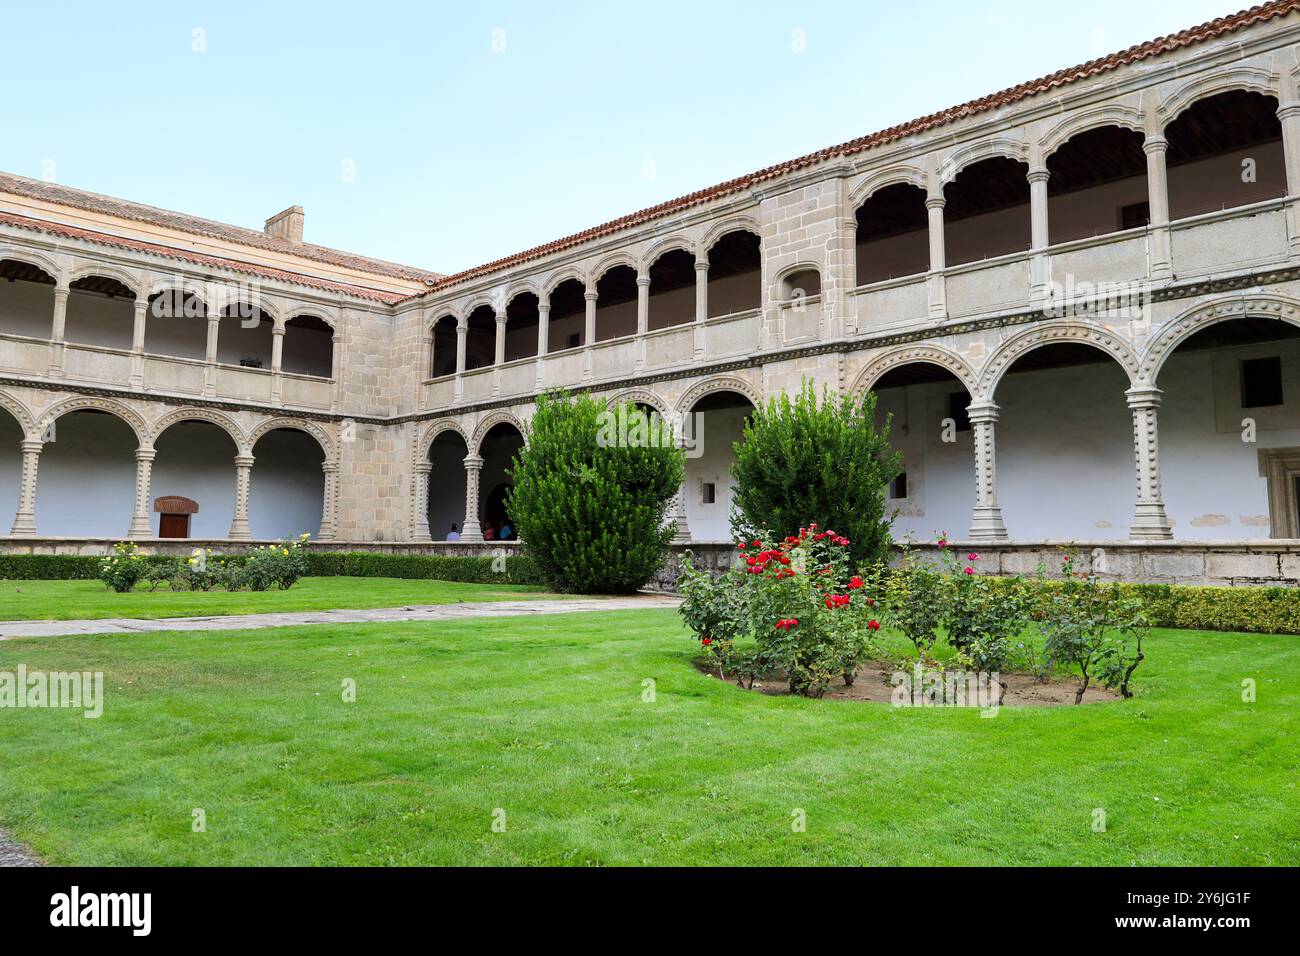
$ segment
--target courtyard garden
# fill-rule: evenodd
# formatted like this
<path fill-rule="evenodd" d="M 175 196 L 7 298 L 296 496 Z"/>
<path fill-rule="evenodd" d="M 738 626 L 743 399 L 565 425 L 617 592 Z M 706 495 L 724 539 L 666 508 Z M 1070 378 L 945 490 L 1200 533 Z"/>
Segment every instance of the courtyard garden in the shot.
<path fill-rule="evenodd" d="M 106 681 L 103 717 L 56 709 L 5 710 L 0 746 L 0 824 L 51 864 L 939 864 L 1272 865 L 1300 863 L 1300 644 L 1291 636 L 1153 630 L 1132 699 L 1062 707 L 1004 707 L 990 720 L 974 708 L 897 708 L 887 704 L 752 693 L 695 668 L 698 642 L 672 609 L 444 623 L 298 627 L 212 634 L 172 633 L 0 641 L 0 670 L 103 671 Z M 899 634 L 885 633 L 887 651 L 904 656 L 912 644 Z M 1251 702 L 1242 693 L 1246 679 L 1258 689 Z"/>

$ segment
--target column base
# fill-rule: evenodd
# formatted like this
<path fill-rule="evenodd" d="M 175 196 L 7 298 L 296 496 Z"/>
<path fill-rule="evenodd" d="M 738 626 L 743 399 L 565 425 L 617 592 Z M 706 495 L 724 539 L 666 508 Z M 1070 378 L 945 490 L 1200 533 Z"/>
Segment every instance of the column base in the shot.
<path fill-rule="evenodd" d="M 251 531 L 246 520 L 238 521 L 231 526 L 227 536 L 230 540 L 252 540 Z"/>
<path fill-rule="evenodd" d="M 977 506 L 974 510 L 969 534 L 970 538 L 977 540 L 1005 540 L 1008 538 L 999 506 Z"/>
<path fill-rule="evenodd" d="M 1130 531 L 1130 538 L 1141 540 L 1169 540 L 1173 537 L 1171 524 L 1164 511 L 1162 502 L 1138 504 Z"/>
<path fill-rule="evenodd" d="M 136 516 L 133 520 L 127 535 L 128 539 L 134 540 L 145 539 L 153 537 L 152 527 L 147 517 Z"/>
<path fill-rule="evenodd" d="M 37 531 L 34 514 L 20 514 L 16 516 L 10 532 L 10 537 L 22 537 L 33 538 L 37 536 Z"/>

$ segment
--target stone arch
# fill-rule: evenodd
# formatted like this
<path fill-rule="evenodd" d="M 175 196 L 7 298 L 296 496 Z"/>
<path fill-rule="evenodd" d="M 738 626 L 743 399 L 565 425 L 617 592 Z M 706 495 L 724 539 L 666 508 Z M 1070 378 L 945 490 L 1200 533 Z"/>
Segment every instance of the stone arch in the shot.
<path fill-rule="evenodd" d="M 917 363 L 938 366 L 950 372 L 957 378 L 970 394 L 975 394 L 976 374 L 968 363 L 958 354 L 938 346 L 924 345 L 908 345 L 889 350 L 873 359 L 856 377 L 850 389 L 850 395 L 859 396 L 870 390 L 884 375 L 894 368 L 904 365 Z"/>
<path fill-rule="evenodd" d="M 544 300 L 549 301 L 550 297 L 557 287 L 570 279 L 578 281 L 585 289 L 589 287 L 591 283 L 586 273 L 575 267 L 568 267 L 555 272 L 542 283 L 539 297 Z"/>
<path fill-rule="evenodd" d="M 23 402 L 5 392 L 0 391 L 0 408 L 4 408 L 14 417 L 25 435 L 32 435 L 36 430 L 36 418 Z"/>
<path fill-rule="evenodd" d="M 478 309 L 484 306 L 491 308 L 494 315 L 503 310 L 506 302 L 502 299 L 500 288 L 488 291 L 479 293 L 462 303 L 458 313 L 458 321 L 466 320 Z"/>
<path fill-rule="evenodd" d="M 1044 161 L 1073 137 L 1084 132 L 1109 126 L 1116 126 L 1145 134 L 1144 115 L 1139 109 L 1121 104 L 1110 104 L 1066 117 L 1055 124 L 1042 136 L 1039 143 Z"/>
<path fill-rule="evenodd" d="M 972 401 L 991 401 L 999 383 L 1008 368 L 1021 356 L 1039 347 L 1059 343 L 1072 343 L 1091 346 L 1111 356 L 1127 374 L 1131 384 L 1136 384 L 1139 376 L 1139 363 L 1137 355 L 1129 343 L 1103 327 L 1077 322 L 1051 322 L 1031 327 L 1008 338 L 995 349 L 980 371 L 975 388 L 971 390 Z"/>
<path fill-rule="evenodd" d="M 282 321 L 286 324 L 293 319 L 305 316 L 317 317 L 337 333 L 337 315 L 334 310 L 307 305 L 298 305 L 284 313 Z"/>
<path fill-rule="evenodd" d="M 154 421 L 151 426 L 152 440 L 155 441 L 172 425 L 185 421 L 203 421 L 216 425 L 226 432 L 233 441 L 237 449 L 246 448 L 246 439 L 242 429 L 234 420 L 220 412 L 212 409 L 193 407 L 184 407 L 165 414 Z"/>
<path fill-rule="evenodd" d="M 502 299 L 503 306 L 508 306 L 514 299 L 523 294 L 530 293 L 541 298 L 538 283 L 532 277 L 513 281 L 506 286 Z"/>
<path fill-rule="evenodd" d="M 925 171 L 918 167 L 910 165 L 902 165 L 876 171 L 860 182 L 851 192 L 849 198 L 849 208 L 855 210 L 874 194 L 887 186 L 902 183 L 915 186 L 924 191 L 927 187 L 927 177 Z"/>
<path fill-rule="evenodd" d="M 606 406 L 611 409 L 621 403 L 638 403 L 648 405 L 666 419 L 671 413 L 672 405 L 650 389 L 642 388 L 630 388 L 618 392 L 609 396 L 606 402 Z"/>
<path fill-rule="evenodd" d="M 761 239 L 762 235 L 761 225 L 756 217 L 746 214 L 741 214 L 728 217 L 710 227 L 698 243 L 698 255 L 705 258 L 719 239 L 732 232 L 744 231 L 752 233 Z"/>
<path fill-rule="evenodd" d="M 950 184 L 965 167 L 982 160 L 998 157 L 1005 157 L 1025 164 L 1029 162 L 1028 148 L 1023 141 L 1004 136 L 995 136 L 955 150 L 943 161 L 938 165 L 942 184 Z"/>
<path fill-rule="evenodd" d="M 826 270 L 820 262 L 804 260 L 783 268 L 773 277 L 771 285 L 771 297 L 774 302 L 790 302 L 790 297 L 787 293 L 792 291 L 787 288 L 787 281 L 793 276 L 811 271 L 817 273 L 819 284 L 818 292 L 808 295 L 808 299 L 820 294 L 826 281 Z"/>
<path fill-rule="evenodd" d="M 277 429 L 290 429 L 304 432 L 312 436 L 320 446 L 325 456 L 325 463 L 337 462 L 334 443 L 328 432 L 317 423 L 305 419 L 290 417 L 277 417 L 264 420 L 249 433 L 246 446 L 241 449 L 241 453 L 252 454 L 257 442 L 266 434 Z"/>
<path fill-rule="evenodd" d="M 415 447 L 416 455 L 416 462 L 428 460 L 433 443 L 439 436 L 449 431 L 458 434 L 465 443 L 466 447 L 470 448 L 470 435 L 460 423 L 453 419 L 445 418 L 435 420 L 427 425 Z"/>
<path fill-rule="evenodd" d="M 625 251 L 619 251 L 610 254 L 598 261 L 590 271 L 592 289 L 608 271 L 620 265 L 625 265 L 639 273 L 640 264 L 636 257 Z"/>
<path fill-rule="evenodd" d="M 37 251 L 21 247 L 7 246 L 0 246 L 0 259 L 7 259 L 22 262 L 40 269 L 49 275 L 58 284 L 65 276 L 65 272 L 55 260 Z"/>
<path fill-rule="evenodd" d="M 1195 102 L 1216 94 L 1238 90 L 1244 90 L 1278 98 L 1279 92 L 1277 80 L 1269 71 L 1259 67 L 1241 65 L 1230 69 L 1217 71 L 1213 74 L 1188 81 L 1169 92 L 1164 98 L 1158 110 L 1161 128 L 1166 127 Z"/>
<path fill-rule="evenodd" d="M 59 401 L 39 415 L 31 438 L 41 441 L 41 435 L 49 425 L 65 415 L 80 410 L 95 410 L 107 412 L 121 419 L 134 431 L 139 448 L 152 448 L 152 434 L 144 419 L 130 407 L 118 401 L 106 398 L 77 396 Z"/>
<path fill-rule="evenodd" d="M 114 279 L 126 287 L 134 294 L 138 295 L 143 285 L 139 274 L 111 265 L 102 263 L 88 262 L 69 271 L 67 276 L 69 284 L 88 277 L 95 276 Z"/>
<path fill-rule="evenodd" d="M 647 274 L 649 269 L 664 255 L 670 252 L 678 250 L 683 251 L 698 259 L 699 253 L 696 244 L 684 236 L 676 235 L 660 239 L 648 248 L 635 267 L 640 275 Z"/>
<path fill-rule="evenodd" d="M 500 424 L 510 424 L 518 430 L 521 436 L 527 437 L 526 426 L 521 419 L 509 411 L 501 410 L 492 413 L 485 417 L 475 428 L 469 447 L 472 454 L 479 454 L 483 440 L 492 428 Z"/>
<path fill-rule="evenodd" d="M 1204 328 L 1220 322 L 1249 317 L 1273 318 L 1300 327 L 1300 300 L 1274 295 L 1240 295 L 1191 307 L 1166 325 L 1148 342 L 1142 356 L 1137 379 L 1140 384 L 1154 385 L 1166 360 L 1187 338 Z"/>
<path fill-rule="evenodd" d="M 722 391 L 734 391 L 744 396 L 757 408 L 761 407 L 762 397 L 758 389 L 744 379 L 734 376 L 721 375 L 709 378 L 698 382 L 689 389 L 678 403 L 678 412 L 684 416 L 690 413 L 696 403 L 710 394 Z"/>

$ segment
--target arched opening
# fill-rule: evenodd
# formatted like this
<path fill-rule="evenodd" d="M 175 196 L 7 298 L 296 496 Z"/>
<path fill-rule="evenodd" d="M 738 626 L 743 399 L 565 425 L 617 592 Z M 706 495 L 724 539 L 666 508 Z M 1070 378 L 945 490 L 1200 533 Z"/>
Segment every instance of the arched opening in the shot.
<path fill-rule="evenodd" d="M 46 440 L 40 456 L 37 475 L 36 518 L 39 535 L 85 538 L 125 537 L 132 520 L 137 467 L 135 455 L 139 442 L 129 423 L 109 412 L 97 409 L 82 409 L 63 414 L 46 433 Z"/>
<path fill-rule="evenodd" d="M 548 326 L 548 353 L 584 346 L 585 324 L 585 286 L 580 280 L 571 278 L 560 283 L 550 293 L 549 300 L 551 308 Z"/>
<path fill-rule="evenodd" d="M 249 509 L 249 530 L 254 539 L 275 539 L 298 536 L 305 532 L 317 536 L 323 515 L 324 475 L 322 468 L 325 453 L 315 438 L 302 430 L 286 427 L 271 430 L 259 438 L 252 451 L 255 461 L 250 478 Z"/>
<path fill-rule="evenodd" d="M 1171 220 L 1286 196 L 1286 176 L 1277 98 L 1256 92 L 1233 90 L 1202 98 L 1183 111 L 1166 128 L 1169 208 Z"/>
<path fill-rule="evenodd" d="M 484 461 L 480 477 L 480 499 L 479 503 L 480 521 L 485 540 L 502 540 L 502 530 L 509 530 L 507 540 L 517 538 L 517 529 L 506 513 L 504 505 L 504 496 L 513 484 L 509 473 L 515 458 L 524 445 L 523 434 L 511 423 L 501 422 L 491 428 L 480 441 L 479 454 Z M 497 513 L 488 512 L 493 493 L 498 493 Z"/>
<path fill-rule="evenodd" d="M 65 317 L 65 341 L 74 344 L 81 344 L 128 350 L 132 347 L 134 324 L 134 292 L 118 280 L 104 276 L 90 275 L 71 282 Z"/>
<path fill-rule="evenodd" d="M 939 531 L 963 536 L 969 526 L 975 499 L 972 431 L 967 413 L 971 398 L 966 386 L 951 371 L 935 363 L 916 361 L 896 366 L 879 378 L 870 388 L 877 395 L 876 414 L 877 427 L 890 422 L 890 444 L 903 458 L 903 471 L 886 490 L 886 513 L 895 513 L 892 533 L 896 539 L 910 535 L 917 540 L 929 540 Z"/>
<path fill-rule="evenodd" d="M 944 188 L 945 260 L 948 267 L 1030 249 L 1031 240 L 1030 202 L 1027 164 L 1002 156 L 993 156 L 965 166 Z"/>
<path fill-rule="evenodd" d="M 206 355 L 207 325 L 207 304 L 196 295 L 180 289 L 168 289 L 150 296 L 146 321 L 145 350 L 153 354 L 203 360 Z"/>
<path fill-rule="evenodd" d="M 218 334 L 217 363 L 260 369 L 270 369 L 272 359 L 274 322 L 272 317 L 259 307 L 247 302 L 233 302 L 223 308 Z"/>
<path fill-rule="evenodd" d="M 535 293 L 525 291 L 516 295 L 507 306 L 504 358 L 508 362 L 537 356 L 540 299 Z"/>
<path fill-rule="evenodd" d="M 885 186 L 871 194 L 856 210 L 856 283 L 860 286 L 900 277 L 925 273 L 930 269 L 929 252 L 928 215 L 925 190 L 911 183 L 900 182 Z"/>
<path fill-rule="evenodd" d="M 656 330 L 691 323 L 695 318 L 695 257 L 684 249 L 672 249 L 658 257 L 649 269 L 648 330 Z"/>
<path fill-rule="evenodd" d="M 0 333 L 49 340 L 52 330 L 55 279 L 39 267 L 14 259 L 0 259 Z"/>
<path fill-rule="evenodd" d="M 483 304 L 474 309 L 467 318 L 466 349 L 465 369 L 468 371 L 493 366 L 495 359 L 496 314 L 491 305 Z"/>
<path fill-rule="evenodd" d="M 429 530 L 433 541 L 447 540 L 449 535 L 455 534 L 458 538 L 463 531 L 463 523 L 466 512 L 466 480 L 464 460 L 469 454 L 466 441 L 458 432 L 448 429 L 436 436 L 430 446 L 429 457 L 432 466 L 429 477 L 427 513 Z"/>
<path fill-rule="evenodd" d="M 433 378 L 454 374 L 456 370 L 456 355 L 457 343 L 456 318 L 449 314 L 440 317 L 434 321 L 432 328 L 429 362 L 429 377 Z"/>
<path fill-rule="evenodd" d="M 4 408 L 0 406 L 0 523 L 0 534 L 7 534 L 17 510 L 21 483 L 22 452 L 21 443 L 26 437 L 19 421 Z"/>
<path fill-rule="evenodd" d="M 596 282 L 597 300 L 596 304 L 594 341 L 598 342 L 635 334 L 637 326 L 637 272 L 631 266 L 624 264 L 614 266 L 605 272 Z"/>
<path fill-rule="evenodd" d="M 821 290 L 821 280 L 819 270 L 813 267 L 799 269 L 789 273 L 780 280 L 778 288 L 778 296 L 780 301 L 797 305 L 802 302 L 820 296 Z"/>
<path fill-rule="evenodd" d="M 686 454 L 683 493 L 686 523 L 693 541 L 731 540 L 730 518 L 733 489 L 731 471 L 735 458 L 733 446 L 743 438 L 744 424 L 755 407 L 748 397 L 734 390 L 719 390 L 706 395 L 694 404 L 688 413 L 689 420 L 683 423 Z"/>
<path fill-rule="evenodd" d="M 286 321 L 284 338 L 282 344 L 281 369 L 285 372 L 325 378 L 332 377 L 333 371 L 334 329 L 320 316 L 307 314 L 295 316 Z"/>
<path fill-rule="evenodd" d="M 1110 355 L 1091 345 L 1062 341 L 1034 349 L 1016 358 L 995 389 L 1000 418 L 996 426 L 997 490 L 1005 525 L 1011 539 L 1099 540 L 1127 538 L 1135 503 L 1135 475 L 1132 416 L 1125 395 L 1130 378 Z"/>
<path fill-rule="evenodd" d="M 169 425 L 153 442 L 156 451 L 151 478 L 151 495 L 154 500 L 164 497 L 187 498 L 198 504 L 198 510 L 189 516 L 187 537 L 202 539 L 225 538 L 229 533 L 234 513 L 236 478 L 234 459 L 239 452 L 235 441 L 225 429 L 212 422 L 186 419 Z M 161 537 L 163 513 L 155 508 L 151 515 L 152 533 Z M 260 477 L 255 470 L 254 482 Z"/>
<path fill-rule="evenodd" d="M 1112 125 L 1080 132 L 1061 145 L 1047 160 L 1049 241 L 1053 244 L 1145 226 L 1149 223 L 1150 215 L 1143 133 Z"/>
<path fill-rule="evenodd" d="M 1159 369 L 1156 383 L 1163 393 L 1158 415 L 1160 470 L 1166 513 L 1174 526 L 1174 537 L 1188 539 L 1300 538 L 1300 517 L 1296 482 L 1300 477 L 1300 328 L 1274 318 L 1248 316 L 1209 324 L 1187 338 L 1170 354 Z"/>
<path fill-rule="evenodd" d="M 761 241 L 759 236 L 747 230 L 739 230 L 724 234 L 710 248 L 707 253 L 709 265 L 707 280 L 708 317 L 720 317 L 761 308 L 763 295 Z"/>

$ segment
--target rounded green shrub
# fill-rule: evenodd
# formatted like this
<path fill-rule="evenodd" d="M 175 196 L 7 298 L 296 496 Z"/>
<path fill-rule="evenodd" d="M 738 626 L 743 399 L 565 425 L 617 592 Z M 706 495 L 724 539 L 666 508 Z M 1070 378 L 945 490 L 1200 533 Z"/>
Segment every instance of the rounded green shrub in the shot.
<path fill-rule="evenodd" d="M 675 525 L 665 522 L 667 509 L 683 478 L 683 454 L 666 427 L 631 404 L 612 409 L 585 394 L 573 398 L 557 391 L 541 398 L 531 422 L 529 439 L 509 473 L 514 483 L 506 505 L 533 562 L 550 589 L 568 593 L 630 593 L 642 586 L 664 564 Z"/>

